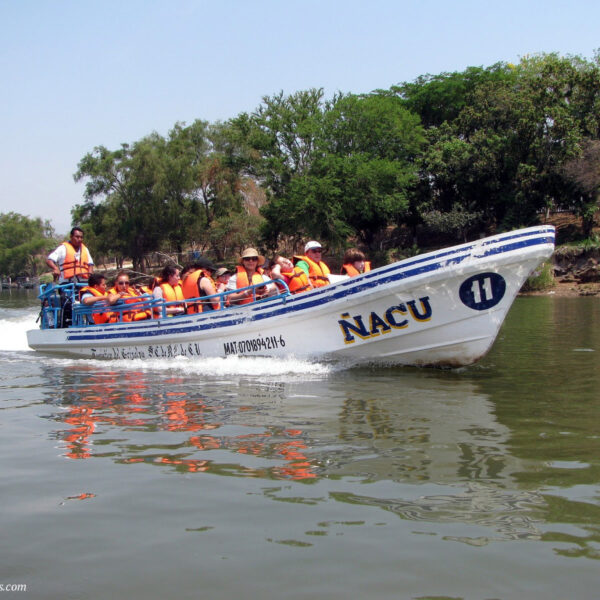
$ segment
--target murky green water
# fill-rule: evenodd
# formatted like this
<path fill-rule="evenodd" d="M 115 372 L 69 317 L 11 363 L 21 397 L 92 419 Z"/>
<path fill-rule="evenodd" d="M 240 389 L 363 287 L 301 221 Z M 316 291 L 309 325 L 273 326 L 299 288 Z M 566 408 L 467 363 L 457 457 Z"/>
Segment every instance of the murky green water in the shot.
<path fill-rule="evenodd" d="M 182 360 L 171 363 L 103 362 L 49 359 L 26 350 L 24 335 L 35 319 L 31 295 L 1 294 L 0 321 L 4 334 L 0 354 L 0 455 L 2 459 L 2 487 L 0 584 L 27 584 L 27 598 L 320 598 L 596 598 L 600 551 L 600 299 L 518 298 L 491 353 L 477 366 L 456 371 L 405 369 L 343 370 L 324 364 L 256 359 Z"/>

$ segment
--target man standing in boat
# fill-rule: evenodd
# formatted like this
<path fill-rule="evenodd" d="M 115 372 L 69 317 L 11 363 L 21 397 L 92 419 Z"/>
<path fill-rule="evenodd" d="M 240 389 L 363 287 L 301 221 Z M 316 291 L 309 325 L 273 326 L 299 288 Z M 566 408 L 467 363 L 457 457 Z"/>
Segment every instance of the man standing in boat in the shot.
<path fill-rule="evenodd" d="M 83 243 L 84 232 L 78 227 L 73 227 L 70 233 L 70 238 L 68 242 L 64 242 L 57 247 L 47 258 L 46 262 L 53 273 L 54 280 L 60 284 L 65 283 L 87 282 L 89 275 L 93 273 L 94 269 L 94 263 L 88 249 Z"/>
<path fill-rule="evenodd" d="M 78 227 L 73 227 L 70 233 L 70 238 L 68 242 L 62 242 L 47 258 L 46 263 L 53 273 L 53 277 L 59 284 L 87 282 L 94 269 L 94 263 L 88 249 L 83 243 L 83 230 Z M 60 296 L 61 312 L 59 318 L 59 327 L 68 327 L 72 320 L 72 307 L 73 297 L 61 287 Z"/>
<path fill-rule="evenodd" d="M 329 285 L 330 283 L 329 277 L 330 271 L 329 267 L 321 260 L 322 256 L 322 247 L 320 243 L 316 241 L 310 241 L 306 243 L 304 250 L 304 255 L 294 256 L 294 264 L 305 272 L 309 279 L 313 288 Z"/>

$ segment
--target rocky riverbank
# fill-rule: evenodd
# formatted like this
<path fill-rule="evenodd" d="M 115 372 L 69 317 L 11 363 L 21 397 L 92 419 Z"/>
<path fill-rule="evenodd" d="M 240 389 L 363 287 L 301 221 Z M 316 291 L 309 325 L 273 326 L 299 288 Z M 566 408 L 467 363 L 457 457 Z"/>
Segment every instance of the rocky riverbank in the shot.
<path fill-rule="evenodd" d="M 571 246 L 562 246 L 557 248 L 551 259 L 552 267 L 552 281 L 542 289 L 528 290 L 526 286 L 523 291 L 523 295 L 555 295 L 567 297 L 572 296 L 600 296 L 600 248 L 587 248 Z"/>

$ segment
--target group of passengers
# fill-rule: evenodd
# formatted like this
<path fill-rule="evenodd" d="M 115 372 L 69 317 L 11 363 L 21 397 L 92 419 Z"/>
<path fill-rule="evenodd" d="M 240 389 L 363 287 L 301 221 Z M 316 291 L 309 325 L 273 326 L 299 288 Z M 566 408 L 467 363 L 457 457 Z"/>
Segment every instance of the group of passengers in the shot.
<path fill-rule="evenodd" d="M 90 252 L 83 243 L 83 231 L 76 227 L 71 230 L 69 241 L 61 244 L 46 260 L 58 283 L 81 282 L 88 284 L 79 291 L 79 301 L 88 308 L 101 303 L 108 307 L 125 304 L 132 304 L 131 310 L 120 308 L 111 312 L 109 308 L 101 313 L 94 312 L 91 317 L 95 323 L 103 323 L 119 320 L 133 321 L 151 318 L 153 313 L 141 303 L 150 297 L 154 300 L 167 302 L 165 309 L 167 316 L 205 312 L 219 309 L 225 306 L 247 304 L 289 290 L 293 295 L 330 284 L 330 269 L 322 259 L 322 245 L 316 241 L 309 241 L 304 248 L 304 254 L 295 256 L 291 259 L 276 254 L 268 265 L 255 248 L 248 248 L 243 251 L 234 271 L 216 265 L 204 257 L 181 270 L 178 266 L 172 264 L 165 266 L 159 278 L 153 280 L 149 286 L 133 286 L 126 271 L 121 271 L 117 274 L 113 287 L 108 290 L 105 276 L 94 272 L 94 264 Z M 351 247 L 345 254 L 341 273 L 351 277 L 370 271 L 370 264 L 360 250 Z M 154 316 L 160 316 L 160 311 L 155 307 Z"/>

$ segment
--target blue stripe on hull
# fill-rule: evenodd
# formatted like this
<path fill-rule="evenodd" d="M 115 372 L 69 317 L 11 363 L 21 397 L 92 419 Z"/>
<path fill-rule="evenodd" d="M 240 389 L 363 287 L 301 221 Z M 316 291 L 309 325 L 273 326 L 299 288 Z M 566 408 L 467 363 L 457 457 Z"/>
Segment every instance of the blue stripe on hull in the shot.
<path fill-rule="evenodd" d="M 355 278 L 337 284 L 334 291 L 328 286 L 312 292 L 309 301 L 302 295 L 295 296 L 286 300 L 283 305 L 270 310 L 267 305 L 275 301 L 282 302 L 276 299 L 264 301 L 251 308 L 254 313 L 231 319 L 226 312 L 211 315 L 209 322 L 194 323 L 189 319 L 184 321 L 178 320 L 176 326 L 166 326 L 154 321 L 133 326 L 116 325 L 117 331 L 104 333 L 87 328 L 80 333 L 75 332 L 68 334 L 67 339 L 73 342 L 124 339 L 128 340 L 143 339 L 218 329 L 266 319 L 287 314 L 299 312 L 326 304 L 332 301 L 355 295 L 367 290 L 371 290 L 380 285 L 411 278 L 458 264 L 471 255 L 473 249 L 478 246 L 482 248 L 494 244 L 511 241 L 503 246 L 484 250 L 477 258 L 483 258 L 525 248 L 554 243 L 554 235 L 551 229 L 546 232 L 539 231 L 538 237 L 531 239 L 520 239 L 536 235 L 532 232 L 510 234 L 483 242 L 464 245 L 453 249 L 431 254 L 388 267 L 383 267 L 361 276 L 359 280 Z"/>

